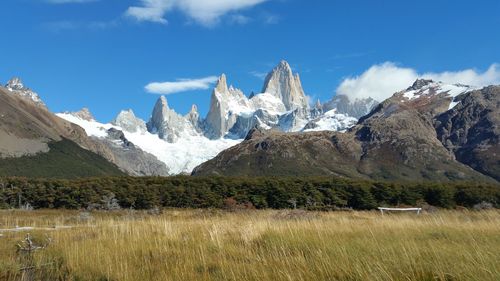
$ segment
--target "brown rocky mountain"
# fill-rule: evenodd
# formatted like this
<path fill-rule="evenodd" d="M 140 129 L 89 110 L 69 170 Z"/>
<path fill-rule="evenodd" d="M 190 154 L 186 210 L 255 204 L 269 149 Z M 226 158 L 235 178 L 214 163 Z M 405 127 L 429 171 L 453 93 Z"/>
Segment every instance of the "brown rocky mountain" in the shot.
<path fill-rule="evenodd" d="M 46 152 L 48 148 L 47 143 L 51 141 L 60 141 L 63 137 L 77 143 L 81 146 L 89 150 L 97 152 L 107 158 L 110 157 L 103 146 L 88 139 L 83 129 L 54 115 L 43 106 L 29 98 L 21 96 L 9 91 L 5 88 L 0 87 L 0 134 L 2 137 L 0 143 L 0 157 L 15 156 L 20 156 L 28 154 L 35 154 L 39 152 Z"/>
<path fill-rule="evenodd" d="M 447 85 L 419 79 L 412 87 L 395 94 L 389 99 L 381 103 L 368 115 L 360 119 L 359 123 L 345 133 L 335 132 L 297 133 L 290 134 L 271 131 L 253 130 L 244 142 L 221 153 L 214 159 L 201 165 L 194 170 L 194 175 L 269 175 L 333 175 L 346 177 L 387 180 L 432 181 L 474 180 L 485 181 L 495 181 L 491 178 L 456 160 L 454 154 L 442 144 L 434 126 L 435 117 L 447 112 L 455 96 L 467 92 L 470 88 L 459 85 Z"/>

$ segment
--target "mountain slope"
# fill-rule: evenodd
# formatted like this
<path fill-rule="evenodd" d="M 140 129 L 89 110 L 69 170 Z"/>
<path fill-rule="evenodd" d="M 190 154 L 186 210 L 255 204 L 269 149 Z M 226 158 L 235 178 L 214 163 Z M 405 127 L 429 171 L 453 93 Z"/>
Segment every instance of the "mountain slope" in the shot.
<path fill-rule="evenodd" d="M 90 151 L 83 149 L 75 143 L 67 139 L 63 139 L 59 141 L 52 141 L 48 143 L 49 152 L 44 152 L 33 155 L 25 156 L 14 158 L 0 158 L 0 176 L 14 176 L 38 178 L 61 178 L 65 179 L 85 177 L 108 176 L 125 176 L 126 174 L 117 167 L 102 157 Z"/>
<path fill-rule="evenodd" d="M 460 94 L 459 88 L 432 82 L 418 80 L 413 86 L 404 91 L 397 93 L 391 98 L 383 102 L 367 116 L 361 119 L 359 123 L 345 133 L 335 132 L 323 132 L 286 134 L 275 132 L 259 130 L 252 131 L 244 142 L 219 154 L 216 158 L 201 165 L 194 170 L 193 175 L 271 175 L 275 174 L 300 176 L 305 175 L 335 175 L 349 177 L 391 180 L 430 181 L 474 180 L 483 181 L 495 181 L 488 177 L 455 160 L 454 155 L 447 150 L 438 139 L 433 123 L 433 117 L 448 110 L 455 96 Z"/>

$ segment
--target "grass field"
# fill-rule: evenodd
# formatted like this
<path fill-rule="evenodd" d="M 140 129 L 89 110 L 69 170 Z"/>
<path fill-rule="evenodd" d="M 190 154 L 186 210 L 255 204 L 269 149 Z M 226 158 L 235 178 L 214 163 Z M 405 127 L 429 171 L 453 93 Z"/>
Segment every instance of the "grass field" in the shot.
<path fill-rule="evenodd" d="M 168 210 L 159 215 L 129 211 L 83 214 L 76 211 L 15 211 L 0 211 L 0 259 L 0 280 L 256 280 L 493 280 L 500 280 L 500 211 L 439 211 L 435 213 L 391 215 L 382 216 L 376 212 L 346 212 L 316 213 L 296 211 L 253 211 L 232 213 L 212 210 Z M 16 251 L 16 244 L 22 241 L 28 230 L 40 245 L 49 236 L 52 240 L 48 247 L 30 255 Z M 20 231 L 5 231 L 16 226 L 31 226 L 35 229 Z M 54 226 L 70 226 L 73 228 L 54 228 Z"/>

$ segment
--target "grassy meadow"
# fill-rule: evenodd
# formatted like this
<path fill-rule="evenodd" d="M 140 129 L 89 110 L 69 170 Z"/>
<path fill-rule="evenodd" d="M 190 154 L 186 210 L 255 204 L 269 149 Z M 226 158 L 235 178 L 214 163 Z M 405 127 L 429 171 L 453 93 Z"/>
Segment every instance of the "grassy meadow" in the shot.
<path fill-rule="evenodd" d="M 0 280 L 204 280 L 450 280 L 500 280 L 500 211 L 441 210 L 433 213 L 381 215 L 377 212 L 348 212 L 258 211 L 227 212 L 216 210 L 167 210 L 159 214 L 151 214 L 145 211 L 127 211 L 82 213 L 78 211 L 49 210 L 45 211 L 6 211 L 0 212 Z M 28 231 L 36 244 L 44 244 L 47 238 L 52 239 L 47 247 L 30 254 L 16 250 L 16 245 L 23 240 Z M 35 229 L 10 231 L 16 227 L 31 226 Z"/>

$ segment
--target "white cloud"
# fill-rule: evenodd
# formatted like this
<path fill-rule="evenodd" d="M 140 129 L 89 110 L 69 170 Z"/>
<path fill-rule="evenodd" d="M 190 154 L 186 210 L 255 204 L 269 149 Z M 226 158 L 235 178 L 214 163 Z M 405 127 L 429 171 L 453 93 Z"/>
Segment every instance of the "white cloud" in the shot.
<path fill-rule="evenodd" d="M 157 94 L 162 94 L 166 95 L 194 90 L 204 90 L 209 89 L 211 85 L 215 83 L 219 78 L 215 76 L 210 76 L 205 78 L 195 79 L 179 79 L 173 82 L 157 82 L 151 83 L 145 86 L 146 91 L 150 93 Z"/>
<path fill-rule="evenodd" d="M 228 13 L 238 11 L 249 8 L 270 0 L 140 0 L 141 5 L 127 8 L 126 15 L 134 18 L 140 21 L 148 21 L 166 24 L 168 20 L 165 18 L 165 14 L 175 9 L 179 10 L 195 21 L 206 26 L 212 26 L 219 22 L 221 17 Z"/>
<path fill-rule="evenodd" d="M 459 83 L 479 87 L 494 84 L 500 84 L 500 67 L 496 64 L 491 65 L 487 71 L 483 72 L 479 72 L 473 69 L 468 69 L 460 71 L 451 71 L 439 73 L 426 73 L 420 74 L 415 70 L 411 68 L 400 67 L 391 62 L 387 62 L 377 65 L 371 67 L 359 76 L 345 79 L 336 90 L 337 94 L 348 96 L 352 100 L 371 97 L 379 101 L 383 101 L 391 96 L 396 92 L 408 88 L 417 78 L 425 78 L 452 84 Z"/>
<path fill-rule="evenodd" d="M 469 69 L 455 72 L 431 73 L 426 73 L 421 76 L 425 78 L 430 78 L 437 81 L 441 81 L 447 83 L 459 83 L 467 85 L 478 86 L 486 86 L 494 84 L 500 84 L 500 65 L 496 64 L 492 64 L 485 72 L 480 73 L 473 69 Z"/>

